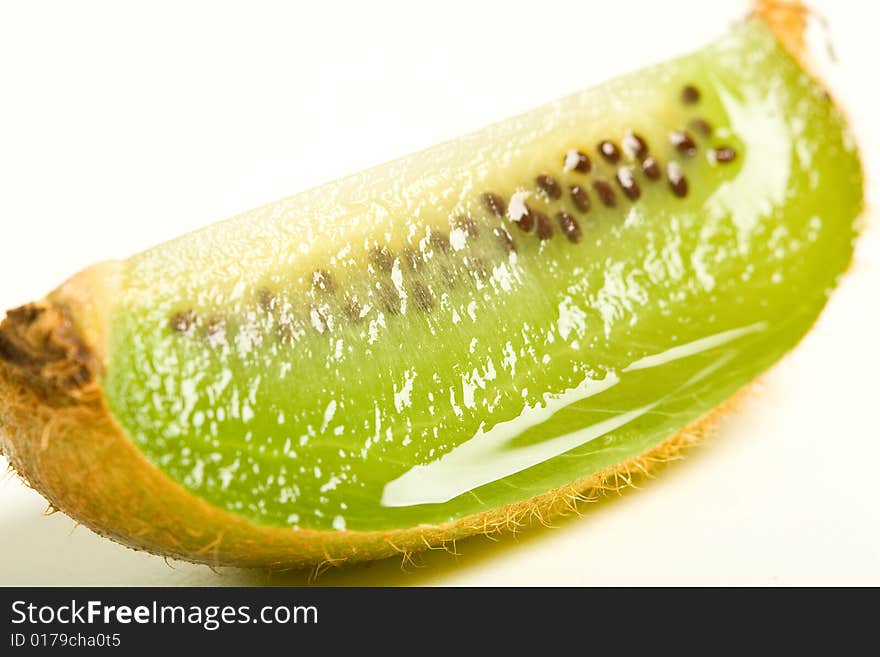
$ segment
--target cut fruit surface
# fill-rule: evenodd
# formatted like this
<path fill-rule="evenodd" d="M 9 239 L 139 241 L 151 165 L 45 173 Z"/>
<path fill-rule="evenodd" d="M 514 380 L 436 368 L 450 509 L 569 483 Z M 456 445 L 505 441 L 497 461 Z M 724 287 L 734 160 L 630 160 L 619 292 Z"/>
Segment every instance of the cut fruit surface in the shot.
<path fill-rule="evenodd" d="M 203 503 L 256 527 L 329 532 L 379 532 L 424 526 L 444 526 L 569 485 L 650 450 L 711 411 L 775 362 L 807 332 L 850 262 L 862 200 L 862 174 L 857 152 L 838 108 L 759 19 L 750 19 L 704 50 L 601 85 L 460 139 L 241 215 L 114 264 L 101 299 L 80 303 L 65 291 L 55 297 L 98 362 L 91 370 L 107 414 L 151 466 Z M 22 364 L 29 336 L 8 329 L 0 334 L 0 354 L 10 370 Z M 173 544 L 108 527 L 109 532 L 128 542 L 180 554 Z"/>
<path fill-rule="evenodd" d="M 106 389 L 114 414 L 151 461 L 197 495 L 256 522 L 316 528 L 380 529 L 441 522 L 532 496 L 639 453 L 718 404 L 789 348 L 814 320 L 828 289 L 848 264 L 860 193 L 858 164 L 830 102 L 761 25 L 751 24 L 705 52 L 606 84 L 474 135 L 265 208 L 149 251 L 128 261 L 113 318 Z M 652 181 L 639 170 L 649 152 L 668 179 Z M 594 201 L 588 213 L 579 210 L 569 190 L 577 185 Z M 556 217 L 565 212 L 581 235 L 574 241 Z M 697 119 L 712 127 L 707 136 L 687 125 Z M 699 101 L 685 102 L 682 89 L 699 90 Z M 579 170 L 580 153 L 593 164 L 588 174 Z"/>

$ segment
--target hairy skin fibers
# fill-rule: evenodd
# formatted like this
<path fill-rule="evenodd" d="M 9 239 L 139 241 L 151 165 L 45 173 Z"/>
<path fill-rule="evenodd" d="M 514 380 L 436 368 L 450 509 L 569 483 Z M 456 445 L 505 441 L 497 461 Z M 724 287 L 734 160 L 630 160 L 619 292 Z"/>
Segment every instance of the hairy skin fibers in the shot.
<path fill-rule="evenodd" d="M 842 113 L 800 62 L 805 11 L 798 5 L 763 1 L 752 17 L 700 52 L 621 78 L 440 146 L 255 210 L 123 260 L 98 264 L 77 275 L 42 300 L 8 312 L 0 328 L 0 445 L 17 472 L 55 506 L 97 532 L 135 548 L 203 563 L 285 567 L 361 561 L 425 549 L 471 535 L 508 529 L 565 512 L 600 489 L 619 487 L 703 436 L 727 402 L 795 345 L 812 325 L 850 261 L 863 199 L 861 165 Z"/>

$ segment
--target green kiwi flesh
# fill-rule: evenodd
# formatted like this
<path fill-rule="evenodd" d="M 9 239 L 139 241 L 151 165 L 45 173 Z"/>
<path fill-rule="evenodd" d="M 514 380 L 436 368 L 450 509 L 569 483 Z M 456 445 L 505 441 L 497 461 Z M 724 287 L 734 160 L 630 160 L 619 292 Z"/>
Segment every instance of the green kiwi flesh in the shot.
<path fill-rule="evenodd" d="M 448 523 L 556 489 L 649 450 L 722 403 L 792 348 L 813 323 L 851 259 L 862 195 L 861 164 L 843 118 L 819 84 L 807 74 L 761 21 L 752 19 L 700 52 L 603 84 L 457 140 L 255 210 L 132 257 L 121 265 L 121 285 L 111 307 L 102 389 L 114 418 L 150 463 L 209 504 L 259 525 L 320 530 L 381 530 Z"/>

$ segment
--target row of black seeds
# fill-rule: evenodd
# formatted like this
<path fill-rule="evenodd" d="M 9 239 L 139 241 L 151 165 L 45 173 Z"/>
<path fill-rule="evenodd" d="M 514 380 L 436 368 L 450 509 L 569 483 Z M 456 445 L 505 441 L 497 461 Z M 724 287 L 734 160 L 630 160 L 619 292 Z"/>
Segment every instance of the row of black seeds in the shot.
<path fill-rule="evenodd" d="M 300 309 L 308 311 L 304 317 L 296 319 L 289 317 L 275 327 L 282 342 L 290 342 L 297 327 L 310 324 L 322 333 L 332 325 L 326 304 L 337 292 L 339 287 L 331 272 L 325 269 L 317 269 L 311 275 L 311 291 L 317 301 Z M 191 308 L 173 314 L 169 323 L 172 331 L 189 335 L 197 330 L 208 339 L 226 331 L 226 320 L 219 316 L 203 321 Z M 473 253 L 467 253 L 464 263 L 443 262 L 438 265 L 438 281 L 443 282 L 451 289 L 455 287 L 462 274 L 468 273 L 482 280 L 488 279 L 489 270 L 483 258 Z M 399 315 L 402 311 L 402 300 L 395 286 L 386 280 L 377 280 L 371 292 L 372 302 L 389 315 Z M 436 298 L 428 285 L 418 280 L 407 284 L 407 297 L 415 308 L 423 312 L 430 312 L 436 304 Z M 282 295 L 264 287 L 257 290 L 256 303 L 260 310 L 281 320 Z M 377 271 L 386 274 L 391 272 L 398 257 L 386 246 L 376 246 L 369 251 L 368 260 Z M 363 318 L 363 307 L 355 296 L 346 292 L 340 300 L 342 312 L 351 323 L 359 323 Z M 400 253 L 401 264 L 412 272 L 422 271 L 426 261 L 424 252 L 406 246 Z M 433 229 L 427 241 L 436 252 L 447 255 L 452 252 L 450 237 L 445 231 Z M 453 226 L 462 230 L 472 239 L 482 234 L 478 222 L 468 214 L 455 219 Z M 503 225 L 497 225 L 493 232 L 502 250 L 509 253 L 517 250 L 513 239 Z M 546 232 L 546 225 L 542 222 L 540 230 Z M 495 200 L 503 205 L 500 198 Z"/>
<path fill-rule="evenodd" d="M 527 207 L 527 211 L 516 223 L 523 231 L 529 232 L 534 228 L 537 235 L 542 241 L 552 237 L 554 228 L 547 214 Z M 556 218 L 562 232 L 571 242 L 576 243 L 580 241 L 582 234 L 581 229 L 576 219 L 566 212 L 562 211 L 557 213 Z M 493 192 L 487 192 L 482 195 L 484 203 L 491 213 L 500 218 L 505 215 L 505 203 L 501 196 Z M 517 251 L 511 234 L 502 226 L 494 228 L 496 236 L 504 247 L 510 252 Z M 587 210 L 589 206 L 589 199 L 583 191 L 575 186 L 571 189 L 573 196 L 580 199 L 580 203 L 585 204 Z M 556 197 L 561 196 L 561 192 Z"/>
<path fill-rule="evenodd" d="M 642 171 L 649 180 L 658 180 L 662 174 L 656 159 L 649 155 L 648 145 L 640 135 L 630 132 L 623 137 L 622 144 L 627 157 L 640 161 Z M 515 222 L 520 230 L 528 233 L 534 231 L 540 239 L 545 240 L 552 236 L 552 225 L 545 214 L 526 205 L 526 211 Z M 633 202 L 641 197 L 641 190 L 630 168 L 621 166 L 614 177 L 625 196 Z M 563 159 L 563 169 L 588 174 L 592 169 L 592 161 L 584 151 L 575 150 L 567 153 Z M 559 200 L 562 196 L 562 188 L 557 179 L 543 172 L 535 178 L 536 187 L 551 201 Z M 576 219 L 566 212 L 559 212 L 556 217 L 563 233 L 573 242 L 579 242 L 582 234 Z M 617 198 L 611 185 L 603 179 L 592 181 L 592 186 L 599 199 L 606 207 L 613 208 L 617 206 Z M 586 188 L 581 185 L 573 185 L 568 189 L 575 208 L 582 213 L 587 213 L 592 205 Z M 506 201 L 496 192 L 485 192 L 482 197 L 487 209 L 496 217 L 504 217 L 506 212 Z M 610 163 L 618 163 L 620 159 L 620 150 L 612 140 L 603 140 L 598 146 L 599 153 Z M 687 187 L 679 168 L 673 170 L 670 182 L 673 192 L 680 196 L 686 195 Z M 683 132 L 674 134 L 673 140 L 682 141 L 686 152 L 696 152 L 694 142 Z M 684 135 L 684 139 L 679 139 L 679 134 Z"/>
<path fill-rule="evenodd" d="M 646 140 L 636 133 L 628 132 L 621 141 L 622 148 L 628 159 L 639 162 L 642 171 L 646 178 L 653 181 L 661 179 L 662 174 L 659 163 L 650 155 Z M 592 172 L 592 162 L 589 155 L 578 149 L 567 153 L 563 159 L 563 170 L 584 173 Z M 633 201 L 637 200 L 642 193 L 629 167 L 620 167 L 615 176 L 618 184 L 626 197 Z M 679 164 L 671 161 L 667 167 L 667 175 L 671 191 L 679 198 L 688 194 L 688 182 Z M 698 149 L 693 137 L 685 130 L 678 130 L 670 133 L 670 141 L 677 151 L 686 158 L 695 156 Z M 537 186 L 551 200 L 558 200 L 562 193 L 559 183 L 550 174 L 540 174 L 535 181 Z M 612 164 L 620 163 L 621 151 L 612 140 L 604 139 L 597 146 L 597 150 L 604 160 Z M 593 182 L 593 188 L 605 207 L 616 207 L 616 198 L 612 187 L 602 179 Z M 580 185 L 570 187 L 572 201 L 577 209 L 583 213 L 589 211 L 591 204 L 586 189 Z M 735 150 L 728 146 L 721 146 L 712 151 L 714 162 L 725 163 L 733 161 L 736 156 Z M 688 127 L 708 138 L 712 133 L 712 127 L 704 118 L 696 117 L 688 121 Z M 686 104 L 694 104 L 699 102 L 701 94 L 694 85 L 686 85 L 681 91 L 681 100 Z M 534 210 L 528 209 L 528 213 L 517 221 L 518 226 L 527 232 L 531 231 L 540 216 L 533 217 Z M 494 194 L 490 209 L 500 217 L 503 213 L 503 204 L 498 196 Z"/>
<path fill-rule="evenodd" d="M 621 141 L 623 152 L 629 160 L 639 162 L 642 173 L 651 181 L 659 180 L 662 175 L 659 163 L 650 155 L 648 144 L 640 135 L 628 131 Z M 526 212 L 516 223 L 521 230 L 534 233 L 542 240 L 551 239 L 554 225 L 546 214 L 526 206 Z M 401 300 L 395 289 L 387 281 L 378 281 L 375 286 L 384 310 L 391 314 L 400 314 Z M 615 177 L 624 195 L 633 202 L 640 198 L 641 190 L 630 168 L 620 166 Z M 583 234 L 579 223 L 571 214 L 561 210 L 555 217 L 562 234 L 572 243 L 579 243 Z M 667 178 L 672 192 L 680 198 L 688 194 L 688 182 L 679 164 L 672 160 L 667 166 Z M 410 285 L 409 294 L 418 309 L 428 313 L 436 302 L 432 291 L 420 281 Z M 586 153 L 575 149 L 567 153 L 563 161 L 563 170 L 584 173 L 592 172 L 592 161 Z M 679 153 L 686 157 L 693 157 L 697 152 L 697 144 L 686 130 L 671 132 L 670 141 Z M 173 314 L 170 323 L 173 330 L 180 333 L 191 333 L 199 322 L 193 310 L 184 310 Z M 396 257 L 386 246 L 373 248 L 369 260 L 378 271 L 387 273 L 392 270 Z M 312 288 L 315 293 L 335 294 L 337 285 L 329 271 L 320 268 L 313 273 Z M 539 174 L 535 180 L 537 187 L 551 200 L 559 200 L 564 192 L 558 181 L 548 174 Z M 605 207 L 616 208 L 617 200 L 613 188 L 605 180 L 597 179 L 591 185 Z M 581 213 L 588 213 L 592 205 L 585 186 L 573 185 L 568 189 L 574 206 Z M 482 194 L 483 202 L 492 215 L 502 219 L 506 213 L 506 201 L 494 191 Z M 621 158 L 621 150 L 613 141 L 606 139 L 597 144 L 597 151 L 609 164 L 618 164 Z M 412 272 L 421 270 L 425 259 L 420 251 L 407 246 L 402 253 L 402 262 Z M 500 246 L 508 253 L 517 251 L 514 239 L 503 225 L 493 227 L 493 233 Z M 451 251 L 449 236 L 441 231 L 432 231 L 428 240 L 432 247 L 446 255 Z M 362 308 L 356 299 L 346 293 L 343 300 L 343 309 L 349 319 L 356 322 L 362 318 Z M 278 296 L 265 288 L 257 293 L 259 307 L 268 312 L 274 312 L 278 303 Z M 466 214 L 453 222 L 471 237 L 480 236 L 479 224 Z M 225 331 L 225 320 L 221 317 L 211 317 L 201 329 L 209 337 Z M 707 138 L 712 135 L 712 127 L 707 121 L 698 117 L 688 121 L 688 127 Z M 713 159 L 719 163 L 732 162 L 736 156 L 734 148 L 722 146 L 713 150 Z M 701 95 L 695 86 L 688 85 L 682 89 L 681 98 L 686 105 L 698 103 Z M 486 275 L 485 263 L 474 257 L 471 266 L 479 274 Z M 455 273 L 447 271 L 446 278 L 450 286 L 454 285 Z M 320 313 L 314 306 L 311 311 Z M 326 323 L 326 318 L 318 318 Z"/>
<path fill-rule="evenodd" d="M 736 152 L 732 147 L 724 145 L 713 149 L 712 154 L 714 161 L 718 163 L 728 163 L 732 161 L 736 158 Z M 700 117 L 695 117 L 688 121 L 688 127 L 706 138 L 711 137 L 713 132 L 712 126 L 704 119 Z M 686 105 L 691 105 L 699 103 L 701 95 L 698 88 L 691 84 L 686 84 L 681 91 L 681 101 Z M 693 148 L 693 153 L 690 153 L 690 148 L 687 141 L 688 136 L 687 133 L 682 133 L 684 138 L 677 145 L 681 151 L 682 149 L 689 154 L 696 153 L 695 145 Z"/>

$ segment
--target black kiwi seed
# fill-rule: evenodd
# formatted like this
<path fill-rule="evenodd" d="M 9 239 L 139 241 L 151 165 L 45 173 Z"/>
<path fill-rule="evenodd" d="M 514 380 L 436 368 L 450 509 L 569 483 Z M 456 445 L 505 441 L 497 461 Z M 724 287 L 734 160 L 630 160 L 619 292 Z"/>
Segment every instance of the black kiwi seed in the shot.
<path fill-rule="evenodd" d="M 540 174 L 535 180 L 536 184 L 550 199 L 557 200 L 561 195 L 561 189 L 557 181 L 547 174 Z"/>
<path fill-rule="evenodd" d="M 689 157 L 691 157 L 695 155 L 697 151 L 696 145 L 691 136 L 686 131 L 673 131 L 670 135 L 670 141 L 679 152 Z"/>
<path fill-rule="evenodd" d="M 641 161 L 648 155 L 648 146 L 641 136 L 632 132 L 627 132 L 624 136 L 621 143 L 622 149 L 629 159 Z"/>
<path fill-rule="evenodd" d="M 379 247 L 375 247 L 371 250 L 370 257 L 371 262 L 381 271 L 388 272 L 392 270 L 395 257 L 390 250 L 384 246 Z"/>
<path fill-rule="evenodd" d="M 434 248 L 447 255 L 451 249 L 450 241 L 448 236 L 445 232 L 432 230 L 429 239 L 429 241 Z"/>
<path fill-rule="evenodd" d="M 700 92 L 695 86 L 688 84 L 683 87 L 681 91 L 681 99 L 683 103 L 688 105 L 697 103 L 700 99 Z"/>
<path fill-rule="evenodd" d="M 583 173 L 588 173 L 592 167 L 591 159 L 583 152 L 576 150 L 571 150 L 566 155 L 563 162 L 563 169 L 566 171 L 574 170 Z"/>
<path fill-rule="evenodd" d="M 667 169 L 667 176 L 669 181 L 670 187 L 675 195 L 679 197 L 685 197 L 688 192 L 688 185 L 687 180 L 679 164 L 675 162 L 669 162 Z"/>
<path fill-rule="evenodd" d="M 485 205 L 493 215 L 500 217 L 504 216 L 506 209 L 506 205 L 504 199 L 496 193 L 492 192 L 487 192 L 482 195 L 482 199 Z"/>
<path fill-rule="evenodd" d="M 596 180 L 593 184 L 594 189 L 605 206 L 611 208 L 616 207 L 616 197 L 612 187 L 606 182 L 602 180 Z"/>
<path fill-rule="evenodd" d="M 728 146 L 723 146 L 714 150 L 713 153 L 715 161 L 719 163 L 728 163 L 732 161 L 736 158 L 736 151 L 732 148 Z"/>
<path fill-rule="evenodd" d="M 525 204 L 525 210 L 514 222 L 520 230 L 530 233 L 534 226 L 535 220 L 533 211 Z"/>
<path fill-rule="evenodd" d="M 642 163 L 641 168 L 646 177 L 651 180 L 659 180 L 662 174 L 659 164 L 653 157 L 649 156 Z"/>
<path fill-rule="evenodd" d="M 332 294 L 336 288 L 335 282 L 329 271 L 321 269 L 323 270 L 316 270 L 313 274 L 312 286 L 314 291 Z"/>
<path fill-rule="evenodd" d="M 711 124 L 703 118 L 697 117 L 688 121 L 688 127 L 705 137 L 710 137 L 713 131 Z"/>
<path fill-rule="evenodd" d="M 261 288 L 257 290 L 257 301 L 260 308 L 266 312 L 271 312 L 276 306 L 278 302 L 278 295 L 267 288 Z"/>
<path fill-rule="evenodd" d="M 422 283 L 416 282 L 413 286 L 410 291 L 411 296 L 417 308 L 424 312 L 430 311 L 434 305 L 434 298 L 430 290 Z"/>
<path fill-rule="evenodd" d="M 384 281 L 380 281 L 377 287 L 378 293 L 382 307 L 385 311 L 392 315 L 400 314 L 401 308 L 400 297 L 394 286 Z"/>
<path fill-rule="evenodd" d="M 359 302 L 353 297 L 349 295 L 346 295 L 343 306 L 345 313 L 349 320 L 356 323 L 361 321 L 362 317 L 362 308 Z"/>
<path fill-rule="evenodd" d="M 275 332 L 279 341 L 283 344 L 289 344 L 293 342 L 295 333 L 295 325 L 293 319 L 287 319 L 285 320 L 279 321 L 275 328 Z"/>
<path fill-rule="evenodd" d="M 493 234 L 495 235 L 498 242 L 507 253 L 513 253 L 517 251 L 517 248 L 514 239 L 504 226 L 496 226 L 493 230 Z"/>
<path fill-rule="evenodd" d="M 536 223 L 536 233 L 540 240 L 547 240 L 551 238 L 553 234 L 553 228 L 550 219 L 543 213 L 539 211 L 535 211 Z"/>
<path fill-rule="evenodd" d="M 587 192 L 582 186 L 576 185 L 570 188 L 572 200 L 576 208 L 584 213 L 590 211 L 591 203 Z"/>
<path fill-rule="evenodd" d="M 175 313 L 170 320 L 170 325 L 173 330 L 180 333 L 187 334 L 194 328 L 197 320 L 196 316 L 193 310 L 186 310 Z"/>
<path fill-rule="evenodd" d="M 406 247 L 403 252 L 403 260 L 410 271 L 416 271 L 420 270 L 424 263 L 423 253 L 411 247 Z"/>
<path fill-rule="evenodd" d="M 627 167 L 620 167 L 617 172 L 616 177 L 618 183 L 624 193 L 630 200 L 635 201 L 640 197 L 640 189 L 632 174 L 632 171 Z"/>
<path fill-rule="evenodd" d="M 557 214 L 557 219 L 561 230 L 570 242 L 577 243 L 581 240 L 582 235 L 580 227 L 576 219 L 569 214 L 563 211 L 562 211 Z"/>
<path fill-rule="evenodd" d="M 455 223 L 456 228 L 458 228 L 466 232 L 468 236 L 474 238 L 478 237 L 480 233 L 479 226 L 476 220 L 469 215 L 462 215 L 456 218 Z"/>
<path fill-rule="evenodd" d="M 604 140 L 599 143 L 597 148 L 602 156 L 610 163 L 617 163 L 620 158 L 620 152 L 617 146 L 609 140 Z"/>

